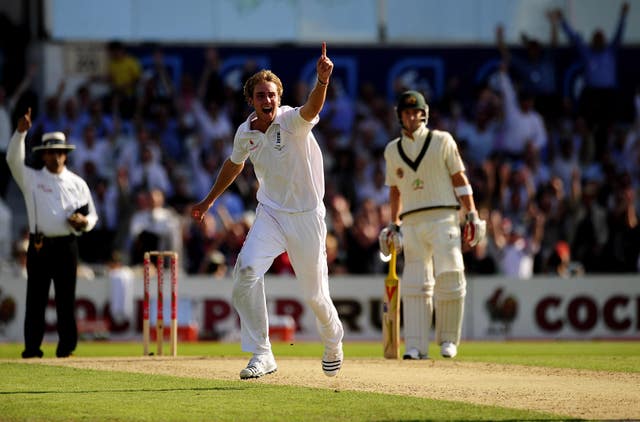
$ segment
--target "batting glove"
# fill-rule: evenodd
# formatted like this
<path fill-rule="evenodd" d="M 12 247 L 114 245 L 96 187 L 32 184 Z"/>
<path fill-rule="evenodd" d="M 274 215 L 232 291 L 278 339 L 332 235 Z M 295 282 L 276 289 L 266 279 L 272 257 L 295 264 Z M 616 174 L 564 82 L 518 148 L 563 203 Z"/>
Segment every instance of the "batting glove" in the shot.
<path fill-rule="evenodd" d="M 403 248 L 403 243 L 402 234 L 398 225 L 391 223 L 386 227 L 382 229 L 379 235 L 379 245 L 381 253 L 385 256 L 389 256 L 391 252 L 391 247 L 395 248 L 396 253 L 400 253 Z"/>
<path fill-rule="evenodd" d="M 486 234 L 486 222 L 479 218 L 477 211 L 474 210 L 466 214 L 466 221 L 464 225 L 463 232 L 463 238 L 470 246 L 474 247 L 485 238 Z"/>

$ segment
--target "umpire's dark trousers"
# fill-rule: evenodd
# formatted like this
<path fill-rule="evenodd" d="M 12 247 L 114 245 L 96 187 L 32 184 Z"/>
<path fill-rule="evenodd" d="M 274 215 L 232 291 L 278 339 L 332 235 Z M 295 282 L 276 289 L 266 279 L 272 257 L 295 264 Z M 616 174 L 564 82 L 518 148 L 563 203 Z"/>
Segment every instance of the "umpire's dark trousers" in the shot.
<path fill-rule="evenodd" d="M 54 286 L 57 321 L 58 342 L 56 356 L 61 357 L 67 357 L 74 351 L 77 345 L 77 328 L 75 316 L 75 297 L 78 259 L 78 250 L 76 236 L 72 235 L 60 237 L 44 238 L 40 250 L 36 248 L 35 236 L 31 234 L 27 257 L 27 272 L 28 276 L 24 328 L 25 349 L 22 357 L 42 357 L 41 346 L 45 331 L 45 313 L 48 303 L 51 280 Z"/>

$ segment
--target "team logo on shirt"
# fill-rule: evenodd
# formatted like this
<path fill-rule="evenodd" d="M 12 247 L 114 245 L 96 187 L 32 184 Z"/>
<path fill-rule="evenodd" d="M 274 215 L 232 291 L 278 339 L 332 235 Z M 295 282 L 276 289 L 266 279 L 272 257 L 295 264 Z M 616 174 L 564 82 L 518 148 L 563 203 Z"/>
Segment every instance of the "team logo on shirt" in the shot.
<path fill-rule="evenodd" d="M 404 173 L 402 168 L 398 168 L 396 171 L 396 174 L 398 178 L 402 179 L 404 177 Z"/>
<path fill-rule="evenodd" d="M 284 147 L 284 145 L 282 143 L 280 130 L 279 129 L 276 133 L 276 137 L 275 142 L 274 149 L 281 152 Z"/>
<path fill-rule="evenodd" d="M 415 179 L 412 183 L 413 190 L 415 191 L 419 190 L 423 190 L 424 188 L 425 183 L 424 182 L 422 179 Z"/>
<path fill-rule="evenodd" d="M 48 186 L 38 182 L 37 187 L 40 191 L 47 193 L 51 193 L 53 191 L 51 187 Z"/>

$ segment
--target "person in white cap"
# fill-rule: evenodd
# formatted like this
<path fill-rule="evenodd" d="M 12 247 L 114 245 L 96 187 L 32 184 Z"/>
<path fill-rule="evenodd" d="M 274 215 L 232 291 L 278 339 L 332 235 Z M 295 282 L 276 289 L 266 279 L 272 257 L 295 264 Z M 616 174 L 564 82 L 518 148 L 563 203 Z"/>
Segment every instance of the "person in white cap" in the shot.
<path fill-rule="evenodd" d="M 7 161 L 12 174 L 25 199 L 30 232 L 27 256 L 27 286 L 24 331 L 25 350 L 21 353 L 23 358 L 43 357 L 41 346 L 45 331 L 45 313 L 48 303 L 51 281 L 54 285 L 57 322 L 58 342 L 56 352 L 57 357 L 68 357 L 75 351 L 78 336 L 75 315 L 75 299 L 78 252 L 76 237 L 92 229 L 98 218 L 88 185 L 84 180 L 66 168 L 67 153 L 75 148 L 67 142 L 63 132 L 43 133 L 41 145 L 33 148 L 33 152 L 41 152 L 45 167 L 38 170 L 25 165 L 25 138 L 31 126 L 31 108 L 20 118 L 7 150 Z"/>

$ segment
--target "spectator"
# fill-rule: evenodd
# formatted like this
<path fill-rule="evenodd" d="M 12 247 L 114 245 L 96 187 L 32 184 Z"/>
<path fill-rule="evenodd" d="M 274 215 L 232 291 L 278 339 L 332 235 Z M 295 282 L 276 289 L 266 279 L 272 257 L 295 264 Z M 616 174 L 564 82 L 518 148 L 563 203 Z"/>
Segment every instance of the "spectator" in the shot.
<path fill-rule="evenodd" d="M 207 274 L 211 276 L 215 279 L 221 279 L 227 277 L 228 267 L 226 263 L 226 258 L 223 253 L 218 250 L 213 250 L 215 251 L 210 252 L 206 259 L 204 263 L 204 267 L 201 273 Z"/>
<path fill-rule="evenodd" d="M 104 139 L 108 138 L 113 135 L 115 129 L 114 124 L 114 120 L 112 117 L 105 113 L 104 108 L 100 99 L 90 99 L 88 110 L 82 113 L 78 121 L 79 128 L 83 128 L 89 124 L 93 125 L 95 129 L 97 137 Z M 121 117 L 117 116 L 118 120 Z"/>
<path fill-rule="evenodd" d="M 578 155 L 574 150 L 574 143 L 572 139 L 565 138 L 560 140 L 559 153 L 555 155 L 550 168 L 552 174 L 560 178 L 564 186 L 570 186 L 574 174 L 580 174 L 581 170 Z"/>
<path fill-rule="evenodd" d="M 134 115 L 137 104 L 137 98 L 136 93 L 139 81 L 142 75 L 142 67 L 138 59 L 132 55 L 128 53 L 123 43 L 119 41 L 109 41 L 107 46 L 108 64 L 107 80 L 110 86 L 111 104 L 120 116 L 126 120 L 131 119 Z"/>
<path fill-rule="evenodd" d="M 226 143 L 232 138 L 232 122 L 225 109 L 215 101 L 209 101 L 206 105 L 206 109 L 198 99 L 195 99 L 192 104 L 193 115 L 195 119 L 195 127 L 199 135 L 202 142 L 201 149 L 206 150 L 214 149 L 213 144 L 219 142 Z M 229 152 L 226 150 L 225 155 Z"/>
<path fill-rule="evenodd" d="M 527 144 L 531 144 L 539 154 L 547 146 L 547 132 L 541 115 L 533 108 L 534 98 L 531 92 L 521 91 L 517 96 L 507 69 L 508 63 L 503 62 L 500 68 L 499 77 L 499 82 L 503 105 L 503 123 L 502 144 L 498 146 L 498 151 L 502 153 L 508 161 L 521 160 Z"/>
<path fill-rule="evenodd" d="M 150 146 L 144 145 L 141 151 L 141 161 L 134 166 L 131 172 L 130 181 L 135 190 L 152 190 L 157 189 L 161 191 L 165 197 L 172 195 L 173 189 L 166 169 L 161 163 L 153 161 L 153 152 Z"/>
<path fill-rule="evenodd" d="M 107 263 L 112 257 L 114 249 L 113 244 L 115 237 L 118 224 L 121 223 L 118 218 L 117 209 L 117 198 L 114 197 L 114 191 L 109 189 L 109 183 L 107 179 L 99 178 L 96 184 L 92 188 L 92 195 L 98 217 L 98 221 L 93 230 L 87 233 L 79 239 L 79 246 L 80 258 L 85 262 L 93 264 Z"/>
<path fill-rule="evenodd" d="M 379 207 L 387 203 L 389 195 L 389 187 L 384 184 L 385 178 L 384 169 L 377 165 L 373 170 L 373 176 L 363 180 L 363 186 L 358 190 L 359 204 L 361 204 L 368 199 L 373 200 L 374 204 Z"/>
<path fill-rule="evenodd" d="M 481 166 L 491 156 L 496 142 L 498 127 L 494 112 L 491 107 L 483 106 L 479 103 L 475 108 L 472 124 L 463 125 L 456 131 L 456 136 L 464 147 L 463 159 L 473 166 Z"/>
<path fill-rule="evenodd" d="M 108 272 L 110 299 L 110 306 L 111 316 L 116 326 L 125 323 L 134 319 L 134 272 L 127 266 L 123 265 L 122 258 L 119 252 L 113 252 L 108 261 Z"/>
<path fill-rule="evenodd" d="M 587 45 L 565 18 L 563 13 L 559 8 L 552 12 L 554 22 L 560 23 L 562 29 L 576 49 L 584 66 L 583 71 L 585 85 L 580 95 L 580 111 L 587 121 L 596 132 L 598 152 L 605 148 L 602 131 L 612 123 L 620 111 L 617 87 L 617 51 L 622 41 L 622 37 L 629 8 L 629 2 L 624 2 L 621 7 L 619 21 L 611 41 L 608 44 L 603 29 L 597 29 L 593 32 L 590 45 Z"/>
<path fill-rule="evenodd" d="M 116 157 L 116 161 L 120 167 L 124 167 L 130 170 L 132 169 L 142 161 L 142 151 L 146 148 L 150 150 L 151 154 L 151 160 L 155 163 L 160 163 L 162 160 L 162 153 L 161 149 L 151 138 L 148 127 L 143 123 L 138 123 L 136 127 L 135 134 L 133 141 L 127 137 L 122 145 L 119 146 Z"/>
<path fill-rule="evenodd" d="M 575 189 L 574 200 L 577 204 L 573 208 L 569 218 L 573 224 L 570 242 L 572 254 L 584 267 L 587 273 L 602 271 L 604 249 L 609 237 L 609 229 L 607 223 L 607 209 L 599 204 L 597 200 L 601 186 L 598 180 L 587 176 L 581 189 Z"/>
<path fill-rule="evenodd" d="M 149 191 L 140 191 L 137 198 L 138 210 L 132 215 L 129 233 L 132 240 L 132 255 L 131 260 L 133 264 L 141 264 L 145 252 L 151 250 L 168 250 L 175 251 L 181 254 L 182 246 L 182 231 L 179 217 L 174 210 L 165 206 L 165 197 L 163 191 L 159 189 L 153 189 Z"/>
<path fill-rule="evenodd" d="M 540 251 L 536 258 L 534 265 L 534 271 L 539 272 L 549 272 L 550 270 L 546 265 L 558 242 L 565 241 L 570 238 L 570 226 L 567 219 L 568 219 L 570 204 L 570 192 L 574 187 L 574 183 L 579 183 L 579 175 L 575 174 L 571 185 L 565 186 L 562 180 L 558 176 L 553 176 L 550 181 L 539 188 L 535 199 L 535 203 L 539 211 L 545 216 L 544 235 L 541 241 Z"/>
<path fill-rule="evenodd" d="M 535 99 L 535 109 L 543 115 L 545 119 L 553 120 L 558 115 L 560 104 L 560 97 L 557 90 L 555 60 L 555 50 L 557 46 L 557 27 L 553 13 L 548 11 L 547 15 L 550 25 L 550 38 L 549 45 L 545 48 L 540 40 L 531 37 L 524 32 L 519 35 L 525 51 L 524 55 L 511 54 L 504 41 L 504 31 L 501 25 L 496 28 L 496 40 L 503 61 L 508 62 L 515 71 L 522 90 L 531 93 Z"/>
<path fill-rule="evenodd" d="M 222 60 L 217 49 L 214 47 L 209 47 L 205 49 L 204 56 L 205 61 L 198 88 L 198 97 L 206 104 L 213 102 L 220 106 L 225 103 L 225 84 L 221 73 Z"/>
<path fill-rule="evenodd" d="M 568 243 L 564 241 L 558 241 L 555 246 L 552 253 L 548 259 L 547 268 L 548 273 L 557 275 L 563 278 L 569 278 L 585 274 L 584 273 L 584 269 L 581 264 L 572 261 L 570 248 Z"/>
<path fill-rule="evenodd" d="M 171 115 L 169 107 L 165 104 L 156 104 L 151 122 L 146 123 L 156 138 L 158 138 L 163 157 L 167 165 L 175 165 L 183 160 L 185 156 L 185 150 L 184 139 L 179 121 Z"/>
<path fill-rule="evenodd" d="M 13 242 L 12 257 L 13 257 L 12 266 L 12 271 L 15 276 L 26 281 L 28 277 L 27 268 L 27 255 L 29 243 L 28 232 L 26 238 L 22 237 Z"/>
<path fill-rule="evenodd" d="M 10 261 L 12 251 L 13 237 L 12 231 L 13 227 L 12 223 L 13 219 L 12 211 L 6 203 L 4 199 L 0 196 L 0 265 L 4 262 Z"/>
<path fill-rule="evenodd" d="M 544 218 L 542 214 L 537 214 L 533 220 L 533 225 L 529 234 L 526 226 L 522 223 L 515 223 L 508 218 L 503 218 L 499 212 L 495 211 L 491 214 L 492 224 L 491 234 L 493 241 L 493 248 L 492 252 L 498 265 L 499 273 L 507 277 L 519 279 L 529 279 L 533 276 L 535 255 L 539 252 L 543 234 Z"/>
<path fill-rule="evenodd" d="M 148 120 L 152 119 L 156 113 L 158 108 L 167 108 L 173 117 L 175 113 L 174 107 L 175 103 L 175 90 L 172 81 L 170 69 L 166 66 L 163 49 L 157 46 L 153 49 L 152 56 L 152 66 L 143 72 L 141 78 L 141 93 L 138 99 L 137 114 Z"/>
<path fill-rule="evenodd" d="M 62 120 L 62 130 L 66 133 L 68 133 L 70 139 L 78 139 L 82 138 L 83 127 L 81 123 L 82 115 L 78 106 L 78 100 L 74 97 L 69 97 L 63 101 Z"/>
<path fill-rule="evenodd" d="M 337 237 L 332 233 L 327 233 L 327 257 L 328 269 L 329 275 L 343 274 L 347 274 L 348 272 L 347 268 L 344 261 L 344 253 L 341 252 L 338 241 Z"/>
<path fill-rule="evenodd" d="M 535 195 L 535 187 L 531 176 L 527 167 L 523 163 L 519 162 L 512 167 L 507 164 L 502 166 L 501 170 L 503 173 L 502 179 L 506 182 L 501 189 L 501 197 L 500 208 L 506 216 L 515 224 L 521 224 L 525 222 L 527 213 Z"/>
<path fill-rule="evenodd" d="M 210 212 L 204 217 L 205 224 L 198 224 L 191 221 L 185 224 L 183 231 L 183 241 L 185 254 L 184 265 L 188 274 L 194 274 L 201 273 L 209 269 L 208 255 L 216 251 L 220 251 L 221 246 L 225 241 L 225 229 L 215 218 Z"/>
<path fill-rule="evenodd" d="M 346 261 L 348 256 L 348 249 L 347 245 L 348 239 L 348 234 L 353 224 L 354 219 L 351 210 L 351 205 L 346 197 L 338 193 L 334 193 L 331 195 L 327 195 L 328 203 L 327 221 L 328 231 L 335 240 L 339 255 L 336 259 L 346 265 Z"/>
<path fill-rule="evenodd" d="M 92 124 L 87 124 L 83 129 L 83 133 L 82 138 L 78 140 L 75 153 L 72 158 L 70 167 L 82 177 L 86 179 L 89 175 L 85 173 L 87 163 L 90 162 L 96 168 L 98 177 L 109 177 L 114 174 L 113 163 L 114 154 L 110 144 L 105 138 L 98 138 L 96 129 Z"/>
<path fill-rule="evenodd" d="M 355 117 L 355 106 L 344 89 L 339 79 L 337 79 L 328 87 L 326 102 L 321 114 L 323 125 L 326 125 L 339 136 L 348 140 L 351 136 Z"/>
<path fill-rule="evenodd" d="M 135 211 L 134 192 L 129 177 L 129 173 L 127 167 L 119 167 L 116 172 L 113 183 L 110 184 L 106 196 L 109 198 L 108 203 L 115 206 L 115 211 L 117 224 L 113 242 L 113 249 L 119 252 L 123 258 L 128 260 L 129 252 L 129 237 L 130 221 L 132 216 Z"/>
<path fill-rule="evenodd" d="M 609 235 L 604 260 L 607 265 L 606 272 L 619 273 L 631 273 L 637 271 L 637 263 L 640 256 L 640 226 L 638 222 L 638 212 L 635 203 L 635 193 L 628 174 L 621 174 L 618 182 L 614 188 L 614 193 L 611 199 L 610 210 L 608 219 Z"/>
<path fill-rule="evenodd" d="M 475 247 L 471 247 L 467 244 L 463 245 L 463 256 L 465 264 L 465 268 L 468 273 L 483 275 L 493 275 L 498 273 L 497 265 L 494 258 L 490 252 L 489 241 L 486 236 L 483 240 L 478 243 Z M 489 213 L 487 209 L 478 208 L 480 218 L 490 222 L 489 217 Z"/>
<path fill-rule="evenodd" d="M 378 235 L 383 225 L 379 218 L 379 214 L 375 202 L 371 199 L 365 199 L 358 209 L 354 216 L 353 224 L 347 232 L 347 260 L 346 262 L 349 273 L 354 274 L 359 274 L 380 273 L 383 269 L 383 262 L 379 259 L 378 248 Z"/>

